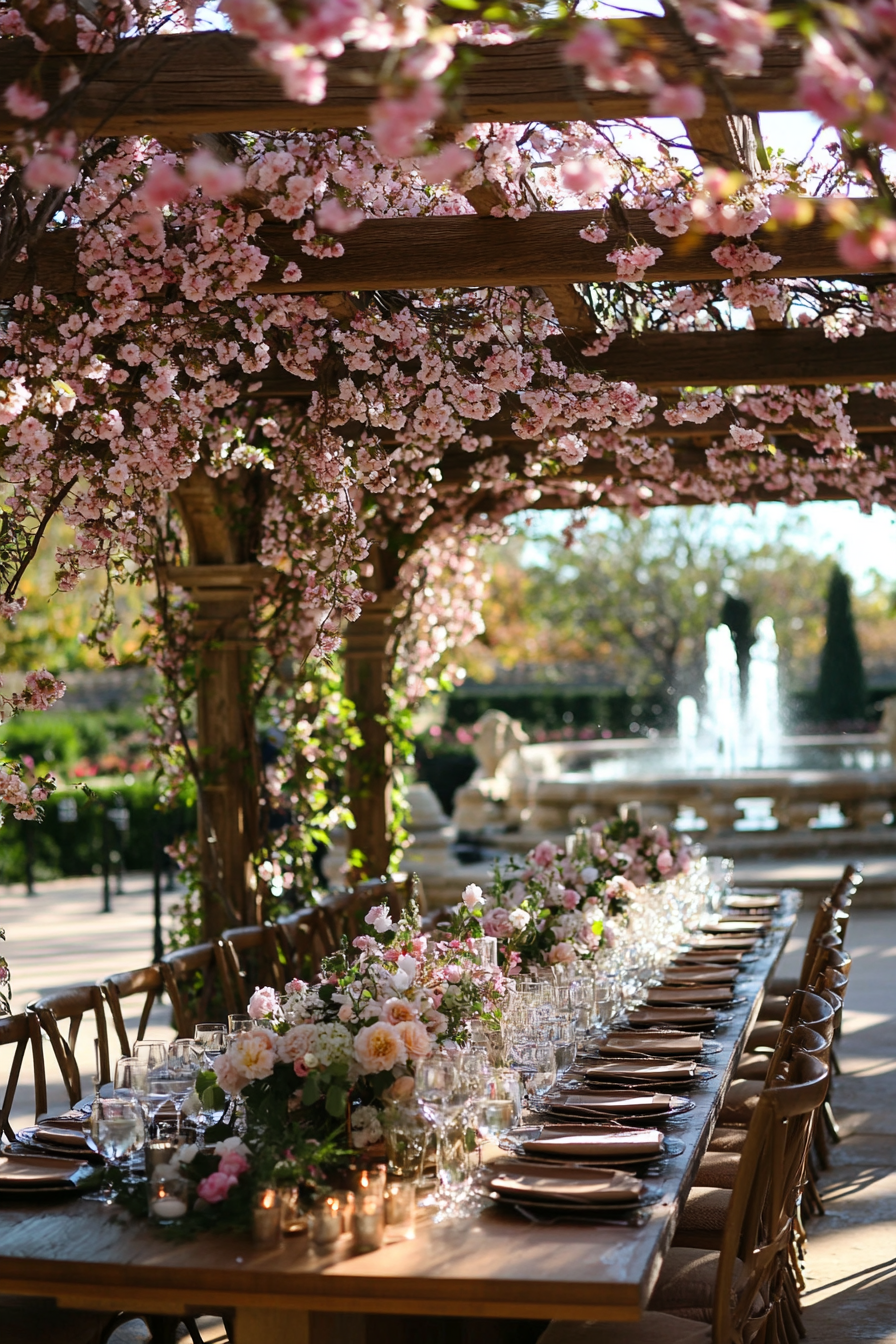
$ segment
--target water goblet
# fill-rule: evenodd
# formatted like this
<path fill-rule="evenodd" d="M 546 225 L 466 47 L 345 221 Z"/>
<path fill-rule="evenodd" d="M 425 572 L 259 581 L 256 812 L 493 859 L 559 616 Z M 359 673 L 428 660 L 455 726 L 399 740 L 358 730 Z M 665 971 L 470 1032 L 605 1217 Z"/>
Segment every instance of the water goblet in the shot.
<path fill-rule="evenodd" d="M 88 1134 L 88 1142 L 105 1160 L 107 1165 L 103 1183 L 98 1191 L 82 1197 L 99 1202 L 110 1204 L 114 1196 L 114 1187 L 111 1177 L 112 1169 L 121 1166 L 142 1147 L 145 1137 L 145 1133 L 142 1110 L 136 1097 L 101 1098 L 94 1104 Z"/>
<path fill-rule="evenodd" d="M 146 1065 L 148 1072 L 161 1067 L 167 1062 L 168 1042 L 163 1040 L 147 1039 L 141 1039 L 134 1044 L 134 1057 Z"/>
<path fill-rule="evenodd" d="M 244 1033 L 252 1029 L 256 1024 L 255 1020 L 250 1016 L 246 1014 L 228 1014 L 228 1030 L 231 1035 Z"/>
<path fill-rule="evenodd" d="M 194 1029 L 194 1039 L 201 1050 L 205 1067 L 209 1068 L 213 1059 L 223 1053 L 226 1047 L 227 1024 L 215 1022 L 198 1023 Z"/>

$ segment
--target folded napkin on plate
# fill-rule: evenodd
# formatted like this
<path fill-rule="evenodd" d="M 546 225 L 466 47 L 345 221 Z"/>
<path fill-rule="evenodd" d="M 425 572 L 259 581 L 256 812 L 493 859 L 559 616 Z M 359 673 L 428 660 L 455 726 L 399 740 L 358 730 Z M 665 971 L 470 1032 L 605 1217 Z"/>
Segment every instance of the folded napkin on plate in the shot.
<path fill-rule="evenodd" d="M 615 1060 L 603 1062 L 585 1069 L 585 1076 L 596 1081 L 604 1079 L 634 1078 L 648 1082 L 672 1083 L 689 1081 L 694 1077 L 696 1066 L 693 1061 L 650 1061 L 634 1060 L 628 1061 Z"/>
<path fill-rule="evenodd" d="M 599 1045 L 601 1055 L 617 1055 L 646 1054 L 656 1056 L 689 1056 L 699 1053 L 703 1047 L 703 1041 L 701 1035 L 688 1035 L 680 1033 L 610 1033 Z"/>
<path fill-rule="evenodd" d="M 546 1098 L 551 1110 L 557 1113 L 582 1114 L 592 1113 L 597 1114 L 619 1112 L 627 1114 L 641 1113 L 648 1114 L 667 1110 L 675 1098 L 668 1094 L 653 1094 L 622 1090 L 616 1091 L 608 1090 L 600 1093 L 590 1092 L 565 1093 L 559 1096 Z"/>
<path fill-rule="evenodd" d="M 679 1007 L 673 1006 L 667 1009 L 653 1008 L 643 1008 L 632 1010 L 628 1013 L 629 1024 L 634 1027 L 649 1027 L 655 1025 L 667 1026 L 671 1025 L 712 1027 L 715 1023 L 718 1015 L 716 1011 L 708 1007 L 685 1006 Z"/>
<path fill-rule="evenodd" d="M 649 1006 L 692 1004 L 718 1004 L 729 1003 L 733 996 L 732 988 L 728 986 L 689 985 L 680 987 L 666 987 L 652 988 L 647 991 L 646 1000 Z"/>
<path fill-rule="evenodd" d="M 728 951 L 711 947 L 701 947 L 685 952 L 674 958 L 670 965 L 674 968 L 691 967 L 696 968 L 723 967 L 740 967 L 744 953 L 739 950 L 732 950 Z"/>
<path fill-rule="evenodd" d="M 47 1126 L 57 1129 L 64 1129 L 82 1131 L 85 1122 L 89 1117 L 89 1111 L 77 1110 L 70 1110 L 58 1116 L 44 1116 L 38 1123 L 42 1126 Z"/>
<path fill-rule="evenodd" d="M 54 1122 L 46 1121 L 36 1127 L 33 1133 L 33 1142 L 68 1148 L 73 1150 L 86 1152 L 91 1151 L 84 1132 L 69 1128 L 59 1127 Z"/>
<path fill-rule="evenodd" d="M 527 1154 L 546 1157 L 585 1157 L 610 1160 L 617 1160 L 641 1157 L 648 1158 L 656 1156 L 662 1151 L 664 1137 L 661 1131 L 654 1129 L 626 1129 L 607 1126 L 584 1129 L 570 1127 L 566 1129 L 544 1130 L 538 1139 L 524 1142 L 520 1145 Z"/>
<path fill-rule="evenodd" d="M 699 928 L 702 933 L 725 935 L 742 934 L 755 934 L 765 931 L 772 923 L 771 917 L 758 916 L 751 918 L 720 915 L 711 920 L 707 920 L 700 924 Z"/>
<path fill-rule="evenodd" d="M 67 1181 L 73 1181 L 82 1169 L 82 1164 L 76 1161 L 49 1158 L 11 1157 L 0 1155 L 0 1186 L 12 1188 L 38 1188 L 42 1186 L 58 1186 Z"/>
<path fill-rule="evenodd" d="M 736 893 L 727 896 L 725 900 L 725 907 L 734 911 L 763 909 L 770 910 L 777 909 L 781 903 L 781 898 L 776 896 L 751 895 Z"/>
<path fill-rule="evenodd" d="M 724 951 L 750 951 L 756 947 L 759 938 L 749 935 L 713 935 L 709 934 L 694 941 L 694 949 L 700 951 L 704 950 L 713 952 Z"/>
<path fill-rule="evenodd" d="M 664 983 L 672 985 L 679 984 L 729 984 L 733 982 L 739 973 L 739 967 L 710 967 L 687 966 L 678 968 L 672 967 L 666 969 L 663 976 Z"/>
<path fill-rule="evenodd" d="M 548 1166 L 540 1167 L 536 1164 L 508 1163 L 491 1179 L 490 1188 L 502 1198 L 512 1201 L 513 1198 L 580 1205 L 635 1203 L 644 1193 L 646 1188 L 643 1182 L 626 1173 L 610 1171 L 598 1173 L 569 1171 L 562 1174 L 555 1168 Z"/>

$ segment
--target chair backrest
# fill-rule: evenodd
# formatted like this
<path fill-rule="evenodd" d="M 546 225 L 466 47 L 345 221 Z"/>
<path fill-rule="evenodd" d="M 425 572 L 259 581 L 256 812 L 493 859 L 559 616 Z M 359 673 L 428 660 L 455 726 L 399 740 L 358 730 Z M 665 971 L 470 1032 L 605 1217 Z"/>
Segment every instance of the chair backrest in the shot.
<path fill-rule="evenodd" d="M 230 1011 L 244 1012 L 255 987 L 268 985 L 282 992 L 285 983 L 284 966 L 275 925 L 268 923 L 263 925 L 243 926 L 224 931 L 220 940 L 220 971 L 225 990 L 225 999 L 236 1004 Z"/>
<path fill-rule="evenodd" d="M 133 1042 L 145 1038 L 153 1005 L 161 996 L 164 987 L 161 971 L 157 964 L 132 971 L 119 973 L 106 978 L 100 986 L 109 1009 L 119 1048 L 124 1056 L 133 1056 Z M 142 995 L 143 999 L 138 1025 L 133 1040 L 129 1040 L 122 1004 L 122 1000 Z"/>
<path fill-rule="evenodd" d="M 277 933 L 281 949 L 286 959 L 285 979 L 310 980 L 319 972 L 322 959 L 333 950 L 330 940 L 330 929 L 319 906 L 308 906 L 277 919 Z"/>
<path fill-rule="evenodd" d="M 223 996 L 223 988 L 220 983 L 220 951 L 216 943 L 208 942 L 165 954 L 159 964 L 165 990 L 171 1001 L 178 1037 L 191 1037 L 196 1023 L 217 1016 L 221 1010 L 221 1004 L 213 1004 L 214 998 Z M 245 1011 L 232 1006 L 228 1011 Z"/>
<path fill-rule="evenodd" d="M 819 904 L 813 917 L 813 922 L 808 937 L 798 981 L 800 987 L 809 987 L 810 981 L 818 950 L 819 941 L 833 933 L 836 934 L 839 914 L 828 898 L 824 898 Z"/>
<path fill-rule="evenodd" d="M 768 1340 L 785 1340 L 789 1337 L 784 1316 L 784 1277 L 787 1273 L 793 1222 L 806 1177 L 806 1168 L 815 1114 L 826 1098 L 830 1066 L 820 1058 L 796 1051 L 786 1080 L 772 1079 L 760 1095 L 740 1158 L 725 1225 L 717 1271 L 713 1318 L 713 1344 L 740 1344 L 758 1337 Z"/>
<path fill-rule="evenodd" d="M 811 991 L 797 990 L 789 999 L 780 1031 L 767 1073 L 769 1079 L 779 1077 L 788 1064 L 796 1048 L 802 1048 L 812 1053 L 829 1049 L 833 1039 L 835 1014 L 832 1005 L 820 995 Z"/>
<path fill-rule="evenodd" d="M 71 1105 L 82 1099 L 84 1090 L 76 1055 L 78 1037 L 84 1017 L 93 1015 L 95 1037 L 98 1042 L 100 1085 L 111 1081 L 109 1052 L 103 993 L 97 984 L 81 984 L 57 990 L 28 1005 L 28 1010 L 37 1017 L 40 1028 L 50 1042 L 59 1071 Z M 60 1030 L 60 1024 L 67 1024 L 66 1034 Z"/>
<path fill-rule="evenodd" d="M 0 1137 L 12 1141 L 15 1137 L 10 1122 L 21 1072 L 27 1050 L 31 1049 L 34 1077 L 34 1120 L 47 1111 L 46 1081 L 43 1055 L 38 1018 L 33 1014 L 24 1012 L 11 1016 L 0 1016 L 0 1048 L 12 1047 L 12 1057 L 5 1071 L 5 1083 L 1 1083 L 3 1090 L 0 1106 Z"/>

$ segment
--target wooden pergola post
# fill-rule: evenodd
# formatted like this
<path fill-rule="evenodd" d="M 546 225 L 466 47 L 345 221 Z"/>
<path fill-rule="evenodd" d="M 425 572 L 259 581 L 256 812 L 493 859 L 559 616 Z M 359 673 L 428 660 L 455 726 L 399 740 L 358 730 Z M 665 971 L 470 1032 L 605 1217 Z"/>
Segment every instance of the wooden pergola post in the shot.
<path fill-rule="evenodd" d="M 191 477 L 179 487 L 175 500 L 188 536 L 191 565 L 169 568 L 166 578 L 187 590 L 197 607 L 194 628 L 197 639 L 197 699 L 198 831 L 202 879 L 204 937 L 212 937 L 231 925 L 259 923 L 261 897 L 251 859 L 259 844 L 259 762 L 250 684 L 252 641 L 249 616 L 253 594 L 263 578 L 263 568 L 251 559 L 244 529 L 236 528 L 218 482 L 198 466 Z"/>
<path fill-rule="evenodd" d="M 348 833 L 348 849 L 364 856 L 351 869 L 352 880 L 381 876 L 387 872 L 392 848 L 391 838 L 393 769 L 392 746 L 387 725 L 388 693 L 394 667 L 394 637 L 393 614 L 401 595 L 384 574 L 384 567 L 374 552 L 375 575 L 365 583 L 376 593 L 376 601 L 365 605 L 359 618 L 346 626 L 343 646 L 345 695 L 355 704 L 357 725 L 363 737 L 363 745 L 349 754 L 346 772 L 346 787 L 355 821 L 355 830 Z"/>

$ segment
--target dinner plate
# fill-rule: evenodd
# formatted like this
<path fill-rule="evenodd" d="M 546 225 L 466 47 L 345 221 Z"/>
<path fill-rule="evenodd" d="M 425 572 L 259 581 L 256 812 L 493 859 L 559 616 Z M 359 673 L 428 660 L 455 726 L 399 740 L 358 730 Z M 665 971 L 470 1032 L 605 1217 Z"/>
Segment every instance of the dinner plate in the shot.
<path fill-rule="evenodd" d="M 624 1157 L 615 1156 L 611 1157 L 591 1156 L 582 1154 L 573 1156 L 564 1155 L 559 1153 L 554 1155 L 544 1152 L 529 1155 L 521 1146 L 513 1150 L 517 1160 L 558 1164 L 568 1166 L 601 1167 L 615 1169 L 635 1170 L 649 1166 L 655 1163 L 663 1163 L 681 1155 L 685 1150 L 685 1145 L 679 1140 L 665 1136 L 659 1152 L 652 1154 Z"/>
<path fill-rule="evenodd" d="M 16 1200 L 53 1197 L 78 1193 L 81 1183 L 93 1174 L 93 1168 L 80 1160 L 17 1154 L 6 1148 L 0 1155 L 0 1199 Z"/>
<path fill-rule="evenodd" d="M 628 1201 L 617 1204 L 575 1204 L 527 1198 L 519 1195 L 512 1197 L 500 1195 L 492 1191 L 490 1197 L 498 1207 L 522 1209 L 536 1213 L 558 1214 L 578 1220 L 602 1219 L 610 1215 L 618 1219 L 622 1216 L 636 1214 L 639 1210 L 659 1202 L 662 1197 L 661 1193 L 651 1192 L 634 1201 Z"/>
<path fill-rule="evenodd" d="M 30 1126 L 16 1132 L 14 1148 L 20 1148 L 23 1153 L 43 1154 L 55 1157 L 65 1157 L 82 1162 L 99 1164 L 103 1161 L 102 1157 L 90 1148 L 77 1149 L 61 1144 L 57 1145 L 45 1140 L 39 1141 L 34 1137 L 38 1126 Z"/>
<path fill-rule="evenodd" d="M 647 1027 L 674 1028 L 683 1026 L 711 1030 L 722 1020 L 718 1012 L 710 1007 L 678 1006 L 667 1005 L 662 1008 L 631 1009 L 627 1016 L 627 1022 L 630 1028 L 637 1030 Z"/>
<path fill-rule="evenodd" d="M 670 1096 L 669 1103 L 665 1108 L 648 1112 L 625 1109 L 624 1103 L 617 1109 L 603 1109 L 597 1106 L 578 1109 L 557 1109 L 549 1104 L 541 1103 L 530 1108 L 537 1114 L 549 1116 L 557 1120 L 566 1121 L 604 1123 L 609 1119 L 619 1119 L 631 1124 L 640 1123 L 651 1125 L 659 1121 L 675 1119 L 695 1109 L 695 1103 L 683 1096 Z"/>

